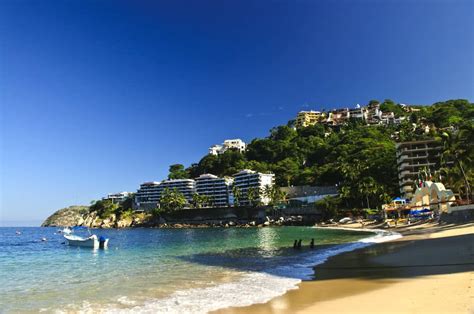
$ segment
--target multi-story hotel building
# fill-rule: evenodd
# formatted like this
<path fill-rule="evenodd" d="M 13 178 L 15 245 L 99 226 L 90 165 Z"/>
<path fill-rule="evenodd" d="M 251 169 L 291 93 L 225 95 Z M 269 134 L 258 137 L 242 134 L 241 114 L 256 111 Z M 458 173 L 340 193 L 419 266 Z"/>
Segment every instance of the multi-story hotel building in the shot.
<path fill-rule="evenodd" d="M 152 181 L 150 182 L 146 182 L 140 185 L 140 187 L 137 191 L 135 195 L 135 204 L 138 209 L 145 210 L 149 210 L 153 209 L 157 207 L 160 199 L 161 193 L 157 190 L 161 183 Z"/>
<path fill-rule="evenodd" d="M 318 111 L 314 111 L 312 110 L 310 111 L 300 111 L 297 116 L 295 122 L 295 127 L 297 128 L 301 128 L 317 124 L 321 119 L 325 117 L 325 114 Z"/>
<path fill-rule="evenodd" d="M 191 202 L 193 194 L 196 193 L 195 182 L 193 179 L 173 179 L 169 180 L 166 180 L 162 181 L 158 187 L 158 191 L 161 198 L 161 193 L 166 189 L 171 189 L 169 190 L 176 189 L 182 193 L 188 202 Z"/>
<path fill-rule="evenodd" d="M 135 202 L 138 208 L 146 210 L 149 210 L 157 207 L 160 201 L 162 194 L 167 188 L 171 190 L 176 188 L 180 192 L 181 192 L 189 203 L 192 199 L 192 195 L 196 192 L 195 185 L 195 181 L 191 179 L 176 179 L 172 180 L 165 180 L 161 182 L 147 182 L 140 185 L 140 187 L 135 196 Z"/>
<path fill-rule="evenodd" d="M 251 188 L 259 188 L 260 193 L 258 200 L 264 205 L 269 205 L 270 199 L 263 194 L 263 189 L 267 186 L 273 186 L 274 182 L 274 174 L 267 174 L 256 172 L 251 170 L 245 169 L 234 175 L 234 186 L 239 189 L 241 195 L 239 201 L 240 205 L 250 205 L 248 198 L 248 190 Z"/>
<path fill-rule="evenodd" d="M 405 198 L 411 198 L 414 192 L 415 180 L 419 177 L 420 173 L 426 171 L 434 174 L 434 171 L 438 170 L 440 166 L 440 159 L 442 146 L 440 142 L 435 140 L 422 140 L 420 141 L 416 141 L 397 143 L 396 146 L 399 186 L 401 195 Z"/>
<path fill-rule="evenodd" d="M 211 201 L 211 205 L 214 207 L 225 207 L 230 205 L 230 200 L 232 192 L 232 179 L 228 178 L 220 178 L 214 175 L 210 174 L 204 174 L 196 178 L 196 192 L 200 195 L 204 195 L 209 197 Z"/>
<path fill-rule="evenodd" d="M 236 150 L 242 153 L 245 151 L 246 147 L 246 143 L 240 139 L 227 139 L 229 140 L 225 140 L 223 144 L 219 145 L 219 144 L 214 145 L 209 148 L 209 154 L 215 155 L 222 154 L 226 151 L 230 149 Z"/>

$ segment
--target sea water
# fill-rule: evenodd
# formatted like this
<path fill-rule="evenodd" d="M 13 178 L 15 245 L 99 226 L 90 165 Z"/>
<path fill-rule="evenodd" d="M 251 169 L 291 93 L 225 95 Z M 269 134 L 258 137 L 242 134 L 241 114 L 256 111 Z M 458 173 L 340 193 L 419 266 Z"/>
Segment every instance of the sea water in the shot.
<path fill-rule="evenodd" d="M 346 230 L 338 230 L 304 227 L 224 228 L 192 229 L 145 229 L 93 230 L 94 234 L 110 237 L 109 248 L 105 250 L 96 250 L 67 246 L 63 237 L 56 228 L 0 228 L 0 312 L 92 312 L 181 313 L 185 312 L 202 313 L 231 306 L 242 306 L 265 302 L 290 290 L 297 288 L 297 283 L 314 277 L 312 266 L 323 262 L 332 255 L 362 247 L 389 237 L 383 234 Z M 303 249 L 295 250 L 292 246 L 295 239 L 303 239 Z M 318 248 L 309 250 L 309 242 L 313 237 Z"/>

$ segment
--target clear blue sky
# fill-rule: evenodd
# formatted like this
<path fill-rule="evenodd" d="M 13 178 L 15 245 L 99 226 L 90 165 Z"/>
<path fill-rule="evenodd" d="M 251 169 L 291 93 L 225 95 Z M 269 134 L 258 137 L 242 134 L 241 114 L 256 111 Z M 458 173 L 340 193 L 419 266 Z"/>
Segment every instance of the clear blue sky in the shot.
<path fill-rule="evenodd" d="M 228 138 L 241 138 L 247 141 L 265 135 L 272 126 L 284 124 L 301 109 L 328 109 L 366 103 L 371 99 L 389 98 L 402 103 L 426 104 L 454 98 L 474 99 L 474 29 L 472 25 L 474 1 L 170 1 L 50 1 L 2 0 L 0 4 L 0 54 L 1 224 L 26 224 L 40 221 L 56 209 L 75 204 L 86 204 L 110 192 L 135 190 L 145 180 L 163 180 L 171 163 L 191 164 L 206 154 L 208 146 Z"/>

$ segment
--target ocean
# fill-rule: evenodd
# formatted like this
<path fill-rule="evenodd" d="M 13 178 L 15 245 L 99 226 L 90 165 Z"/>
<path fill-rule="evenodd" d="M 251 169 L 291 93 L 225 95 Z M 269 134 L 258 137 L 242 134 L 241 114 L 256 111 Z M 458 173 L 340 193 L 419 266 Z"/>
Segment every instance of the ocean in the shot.
<path fill-rule="evenodd" d="M 265 302 L 292 289 L 296 289 L 301 280 L 309 280 L 317 276 L 312 267 L 323 262 L 330 256 L 369 245 L 373 242 L 382 241 L 391 237 L 380 233 L 305 227 L 225 228 L 185 229 L 110 229 L 91 230 L 95 234 L 110 237 L 109 248 L 105 250 L 96 250 L 67 246 L 62 235 L 57 232 L 58 228 L 21 227 L 2 227 L 0 231 L 0 313 L 33 312 L 40 311 L 62 313 L 76 312 L 133 313 L 202 313 L 231 306 L 243 306 Z M 292 249 L 294 239 L 303 239 L 303 248 L 299 250 Z M 309 249 L 310 238 L 315 238 L 316 249 Z"/>

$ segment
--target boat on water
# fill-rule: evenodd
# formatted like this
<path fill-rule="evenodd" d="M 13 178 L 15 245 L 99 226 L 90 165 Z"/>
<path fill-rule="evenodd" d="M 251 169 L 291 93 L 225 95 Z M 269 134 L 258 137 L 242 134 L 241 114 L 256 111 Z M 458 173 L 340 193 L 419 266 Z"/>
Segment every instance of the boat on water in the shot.
<path fill-rule="evenodd" d="M 102 236 L 98 237 L 94 234 L 90 234 L 90 230 L 88 228 L 89 235 L 85 237 L 73 234 L 72 233 L 72 232 L 68 234 L 64 234 L 64 238 L 65 238 L 68 245 L 71 246 L 75 246 L 91 248 L 95 249 L 102 248 L 102 249 L 107 248 L 109 239 Z M 79 229 L 81 229 L 76 227 L 72 231 Z"/>
<path fill-rule="evenodd" d="M 72 233 L 72 229 L 68 227 L 66 227 L 57 231 L 59 233 L 66 234 L 70 234 Z"/>

